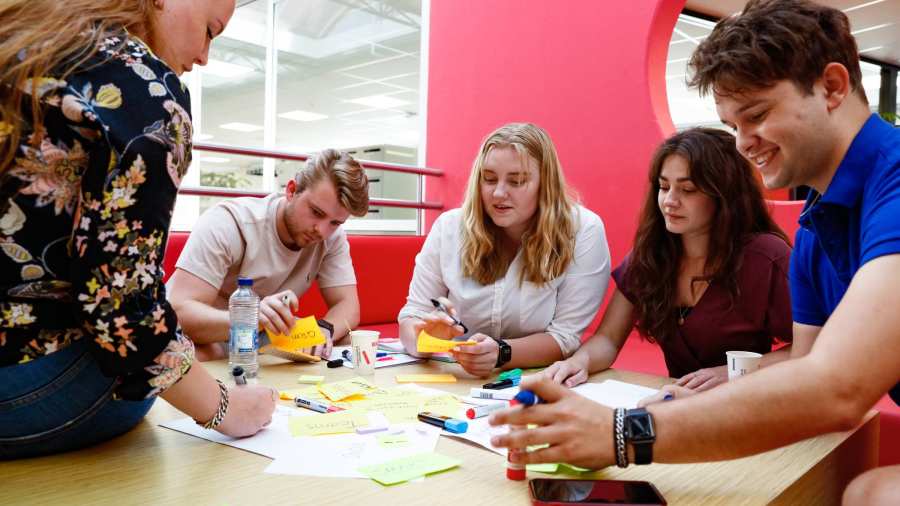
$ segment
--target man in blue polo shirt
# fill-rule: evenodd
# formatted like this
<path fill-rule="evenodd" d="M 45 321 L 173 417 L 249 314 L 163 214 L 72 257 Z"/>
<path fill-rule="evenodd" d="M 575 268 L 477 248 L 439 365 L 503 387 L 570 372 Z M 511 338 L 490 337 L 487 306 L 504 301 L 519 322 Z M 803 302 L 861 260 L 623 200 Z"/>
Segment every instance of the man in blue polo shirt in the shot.
<path fill-rule="evenodd" d="M 807 0 L 750 0 L 740 15 L 723 19 L 695 51 L 691 60 L 692 82 L 703 93 L 713 92 L 721 121 L 736 132 L 738 150 L 756 165 L 769 188 L 809 185 L 814 190 L 801 216 L 791 268 L 794 321 L 794 348 L 808 353 L 698 394 L 633 410 L 609 410 L 547 380 L 523 381 L 522 387 L 534 390 L 546 403 L 523 410 L 505 410 L 492 415 L 491 424 L 540 425 L 538 429 L 516 430 L 492 440 L 495 445 L 512 448 L 549 444 L 544 450 L 510 453 L 514 463 L 565 462 L 592 468 L 655 462 L 690 462 L 736 458 L 765 451 L 823 433 L 852 429 L 885 393 L 893 389 L 894 399 L 900 401 L 897 384 L 900 379 L 900 131 L 870 113 L 862 82 L 857 50 L 845 13 Z M 890 466 L 861 473 L 844 492 L 844 502 L 851 504 L 900 504 L 900 466 Z M 669 391 L 679 396 L 683 392 L 676 387 Z"/>

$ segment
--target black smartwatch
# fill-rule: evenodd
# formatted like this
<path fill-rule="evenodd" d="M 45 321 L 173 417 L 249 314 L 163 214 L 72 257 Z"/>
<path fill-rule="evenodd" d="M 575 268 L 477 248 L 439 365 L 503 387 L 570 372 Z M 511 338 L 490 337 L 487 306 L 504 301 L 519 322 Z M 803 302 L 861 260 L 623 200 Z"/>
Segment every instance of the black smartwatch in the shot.
<path fill-rule="evenodd" d="M 631 445 L 634 449 L 634 463 L 638 465 L 650 464 L 652 461 L 653 447 L 656 437 L 652 415 L 643 408 L 631 409 L 626 411 L 624 421 L 624 434 L 626 443 Z"/>
<path fill-rule="evenodd" d="M 329 337 L 334 338 L 334 327 L 331 323 L 326 320 L 322 319 L 316 319 L 317 323 L 319 327 L 328 331 L 329 333 Z"/>
<path fill-rule="evenodd" d="M 497 343 L 499 347 L 499 351 L 495 368 L 501 367 L 507 363 L 511 360 L 512 350 L 510 345 L 504 341 L 500 339 L 492 337 Z"/>

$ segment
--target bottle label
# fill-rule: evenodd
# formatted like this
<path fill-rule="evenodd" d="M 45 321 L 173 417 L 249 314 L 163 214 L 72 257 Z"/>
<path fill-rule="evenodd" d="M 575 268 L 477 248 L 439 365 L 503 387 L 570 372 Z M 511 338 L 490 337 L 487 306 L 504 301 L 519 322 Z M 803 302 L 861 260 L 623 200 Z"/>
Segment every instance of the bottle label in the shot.
<path fill-rule="evenodd" d="M 258 332 L 256 328 L 246 327 L 233 327 L 230 329 L 232 342 L 234 343 L 232 349 L 241 353 L 248 352 L 252 352 L 257 349 L 256 345 L 258 336 Z"/>

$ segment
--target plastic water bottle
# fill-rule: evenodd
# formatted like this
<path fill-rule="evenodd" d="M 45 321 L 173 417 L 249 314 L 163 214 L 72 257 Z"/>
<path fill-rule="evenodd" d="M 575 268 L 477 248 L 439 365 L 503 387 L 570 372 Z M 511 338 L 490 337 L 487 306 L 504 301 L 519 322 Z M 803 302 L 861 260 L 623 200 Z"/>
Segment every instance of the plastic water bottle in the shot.
<path fill-rule="evenodd" d="M 247 378 L 256 378 L 258 369 L 258 331 L 259 297 L 252 289 L 253 279 L 241 277 L 238 281 L 238 288 L 231 296 L 229 300 L 230 331 L 229 340 L 229 367 L 241 366 Z"/>

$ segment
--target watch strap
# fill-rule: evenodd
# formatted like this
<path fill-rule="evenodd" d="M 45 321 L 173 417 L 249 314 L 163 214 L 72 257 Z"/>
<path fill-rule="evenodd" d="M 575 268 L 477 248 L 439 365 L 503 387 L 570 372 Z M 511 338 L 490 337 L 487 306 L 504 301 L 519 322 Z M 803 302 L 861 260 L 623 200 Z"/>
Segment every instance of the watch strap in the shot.
<path fill-rule="evenodd" d="M 625 438 L 627 443 L 631 444 L 634 451 L 634 464 L 639 465 L 644 465 L 652 463 L 653 457 L 653 447 L 656 437 L 653 422 L 652 415 L 643 408 L 630 409 L 625 412 Z"/>

